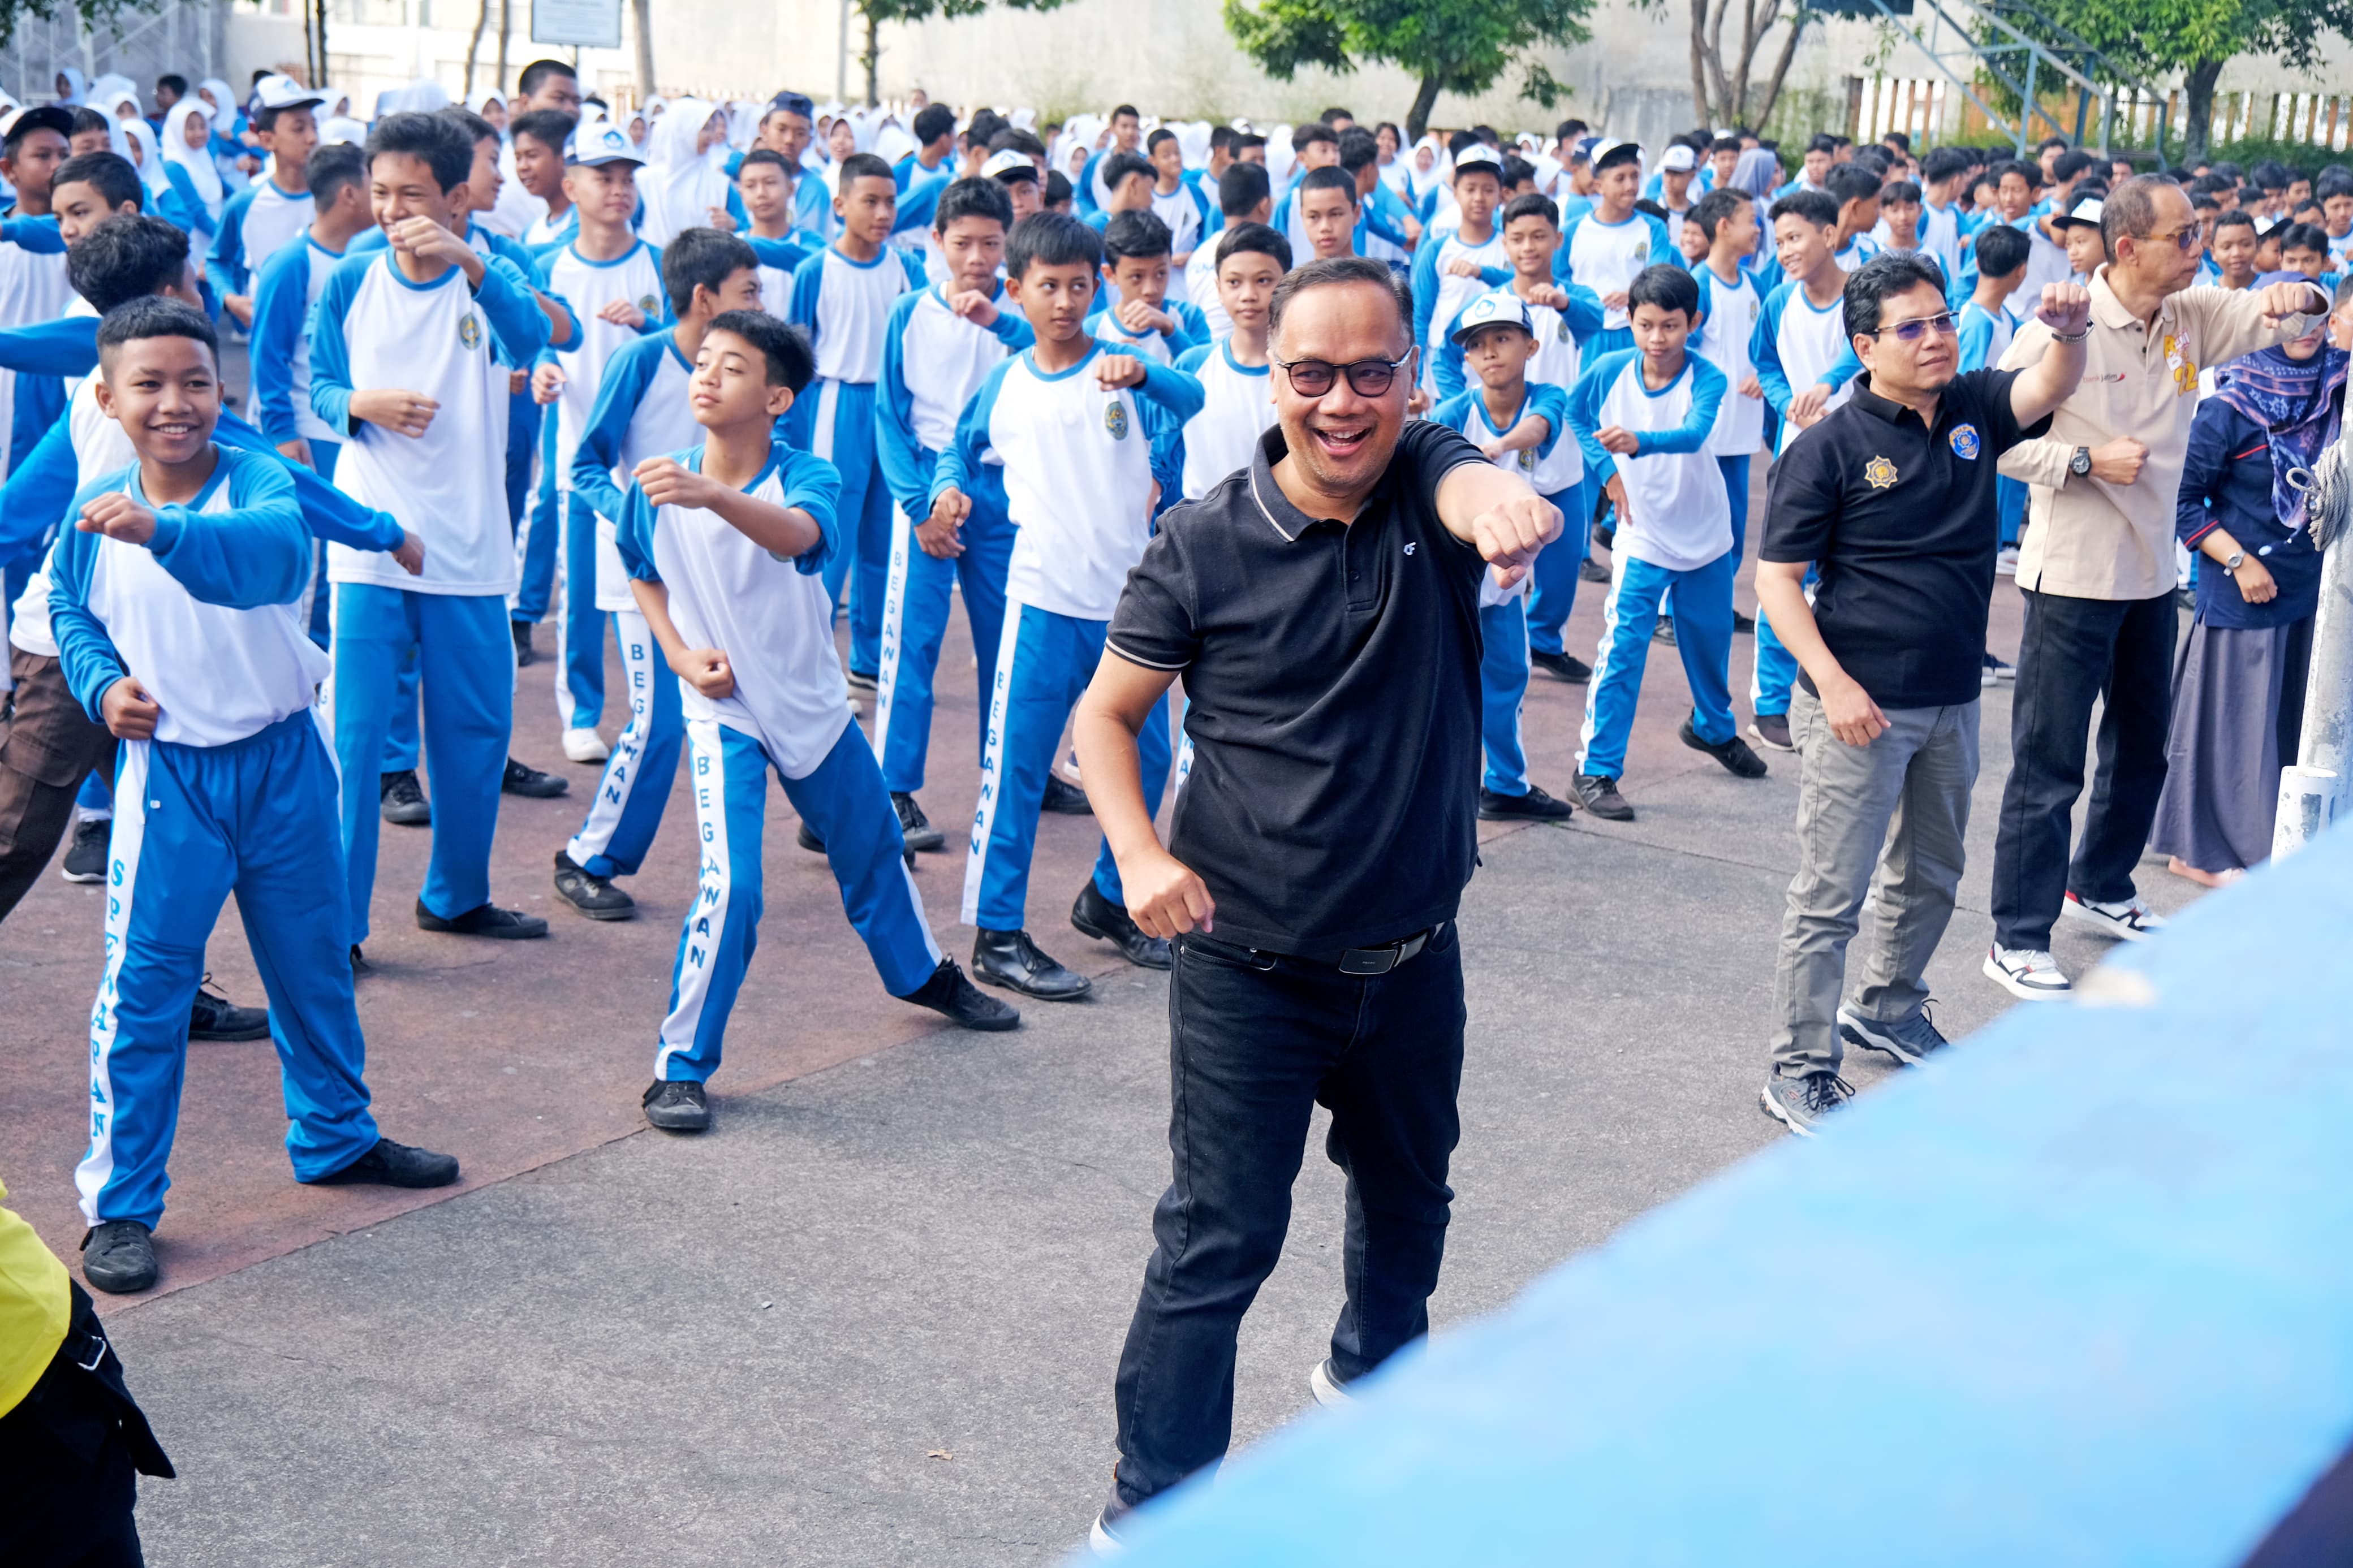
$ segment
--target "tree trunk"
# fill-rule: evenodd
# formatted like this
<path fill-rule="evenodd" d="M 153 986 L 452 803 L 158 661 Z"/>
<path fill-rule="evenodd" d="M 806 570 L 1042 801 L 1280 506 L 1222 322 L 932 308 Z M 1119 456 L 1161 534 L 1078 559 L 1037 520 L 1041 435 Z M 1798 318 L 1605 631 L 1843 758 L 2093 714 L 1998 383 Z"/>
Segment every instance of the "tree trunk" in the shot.
<path fill-rule="evenodd" d="M 481 0 L 470 38 L 464 63 L 464 94 L 469 97 L 473 93 L 476 68 L 480 44 L 488 21 L 492 0 Z"/>
<path fill-rule="evenodd" d="M 651 35 L 650 0 L 632 0 L 632 13 L 637 35 L 636 48 L 640 108 L 656 91 L 655 64 Z"/>
<path fill-rule="evenodd" d="M 1709 0 L 1689 0 L 1691 17 L 1690 21 L 1689 62 L 1696 124 L 1712 123 L 1707 80 L 1706 58 L 1707 55 L 1706 23 Z"/>
<path fill-rule="evenodd" d="M 1789 32 L 1784 40 L 1765 91 L 1764 99 L 1751 124 L 1761 130 L 1769 120 L 1782 89 L 1807 17 L 1805 10 L 1793 11 L 1789 22 Z"/>
<path fill-rule="evenodd" d="M 512 33 L 512 0 L 499 0 L 500 32 L 496 58 L 496 75 L 491 87 L 502 97 L 506 91 L 510 41 Z"/>
<path fill-rule="evenodd" d="M 1440 87 L 1440 79 L 1434 75 L 1426 75 L 1419 81 L 1414 100 L 1409 107 L 1406 129 L 1406 137 L 1409 149 L 1425 134 Z"/>
<path fill-rule="evenodd" d="M 2215 88 L 2224 60 L 2205 60 L 2198 62 L 2185 76 L 2184 165 L 2189 166 L 2210 157 Z"/>
<path fill-rule="evenodd" d="M 861 57 L 865 80 L 865 102 L 870 109 L 879 106 L 879 87 L 878 83 L 880 50 L 878 23 L 871 12 L 865 14 L 865 43 Z"/>

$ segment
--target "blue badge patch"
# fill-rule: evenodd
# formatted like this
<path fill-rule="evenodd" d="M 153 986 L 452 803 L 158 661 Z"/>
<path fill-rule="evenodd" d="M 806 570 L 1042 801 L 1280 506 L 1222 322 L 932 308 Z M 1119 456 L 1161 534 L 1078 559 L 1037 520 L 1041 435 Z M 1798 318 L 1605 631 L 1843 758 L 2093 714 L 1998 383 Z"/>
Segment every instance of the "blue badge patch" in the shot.
<path fill-rule="evenodd" d="M 470 350 L 477 348 L 481 342 L 481 331 L 480 323 L 474 313 L 470 310 L 460 318 L 458 328 L 458 336 L 462 347 Z"/>
<path fill-rule="evenodd" d="M 1978 458 L 1980 448 L 1979 437 L 1973 425 L 1965 423 L 1954 428 L 1949 437 L 1949 443 L 1954 452 L 1963 459 L 1973 460 Z"/>
<path fill-rule="evenodd" d="M 1122 402 L 1114 398 L 1106 406 L 1104 416 L 1104 426 L 1113 440 L 1124 439 L 1128 431 L 1129 422 L 1126 408 Z"/>

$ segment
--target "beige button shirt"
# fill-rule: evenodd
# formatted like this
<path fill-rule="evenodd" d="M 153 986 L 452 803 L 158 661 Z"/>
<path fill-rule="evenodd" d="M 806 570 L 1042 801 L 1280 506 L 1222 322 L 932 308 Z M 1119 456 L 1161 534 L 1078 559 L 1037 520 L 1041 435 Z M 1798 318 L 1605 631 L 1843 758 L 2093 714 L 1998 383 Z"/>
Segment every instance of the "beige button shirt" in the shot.
<path fill-rule="evenodd" d="M 2030 524 L 2021 544 L 2016 581 L 2028 590 L 2096 600 L 2137 600 L 2161 596 L 2178 585 L 2174 549 L 2176 504 L 2202 369 L 2304 334 L 2325 316 L 2328 300 L 2315 289 L 2320 310 L 2267 326 L 2256 293 L 2196 286 L 2163 300 L 2153 323 L 2146 326 L 2121 305 L 2106 281 L 2105 265 L 2093 277 L 2090 335 L 2080 387 L 2055 411 L 2048 437 L 2014 447 L 1998 463 L 2001 474 L 2030 483 Z M 2073 451 L 2129 436 L 2146 444 L 2149 453 L 2136 482 L 2123 487 L 2068 471 Z M 1999 362 L 2007 370 L 2037 363 L 2052 334 L 2047 325 L 2030 320 Z"/>

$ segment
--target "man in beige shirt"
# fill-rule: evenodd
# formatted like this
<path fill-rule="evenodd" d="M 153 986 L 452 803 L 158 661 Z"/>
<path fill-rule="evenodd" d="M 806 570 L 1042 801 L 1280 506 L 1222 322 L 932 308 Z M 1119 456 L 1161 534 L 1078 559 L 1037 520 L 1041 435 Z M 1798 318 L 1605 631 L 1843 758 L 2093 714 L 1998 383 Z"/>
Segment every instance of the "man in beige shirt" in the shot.
<path fill-rule="evenodd" d="M 2063 912 L 2133 941 L 2162 923 L 2138 900 L 2132 877 L 2164 784 L 2176 616 L 2175 508 L 2201 369 L 2303 334 L 2329 309 L 2321 289 L 2291 282 L 2242 291 L 2194 287 L 2202 227 L 2184 191 L 2160 175 L 2127 180 L 2105 199 L 2101 224 L 2108 262 L 2094 274 L 2086 363 L 2079 388 L 2056 410 L 2049 437 L 2010 449 L 1999 471 L 2030 483 L 2030 521 L 2016 574 L 2027 604 L 2013 709 L 2012 763 L 1999 818 L 1992 896 L 1996 931 L 1984 973 L 2027 1000 L 2064 995 L 2070 984 L 2049 952 L 2052 926 Z M 2083 787 L 2085 740 L 2094 700 L 2105 700 L 2098 742 L 2100 767 L 2081 847 L 2068 862 L 2071 810 Z M 2090 449 L 2126 437 L 2147 447 L 2137 479 L 2117 484 L 2094 474 Z M 2037 321 L 2021 328 L 2000 363 L 2007 369 L 2037 363 L 2052 338 L 2051 328 Z"/>

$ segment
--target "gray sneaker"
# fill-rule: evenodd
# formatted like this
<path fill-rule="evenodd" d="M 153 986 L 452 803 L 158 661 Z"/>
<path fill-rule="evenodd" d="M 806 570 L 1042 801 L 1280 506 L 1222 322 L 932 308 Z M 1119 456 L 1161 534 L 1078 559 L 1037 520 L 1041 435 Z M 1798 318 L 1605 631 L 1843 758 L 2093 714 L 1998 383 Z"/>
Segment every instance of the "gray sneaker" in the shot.
<path fill-rule="evenodd" d="M 1924 1004 L 1922 1009 L 1905 1019 L 1892 1023 L 1869 1018 L 1850 1007 L 1841 1005 L 1836 1014 L 1840 1036 L 1849 1045 L 1885 1052 L 1905 1066 L 1915 1066 L 1949 1043 L 1934 1026 L 1929 1005 Z"/>
<path fill-rule="evenodd" d="M 1777 1071 L 1769 1076 L 1760 1094 L 1762 1108 L 1797 1135 L 1810 1137 L 1815 1134 L 1822 1119 L 1838 1110 L 1854 1093 L 1853 1088 L 1834 1073 L 1826 1071 L 1786 1077 Z"/>

